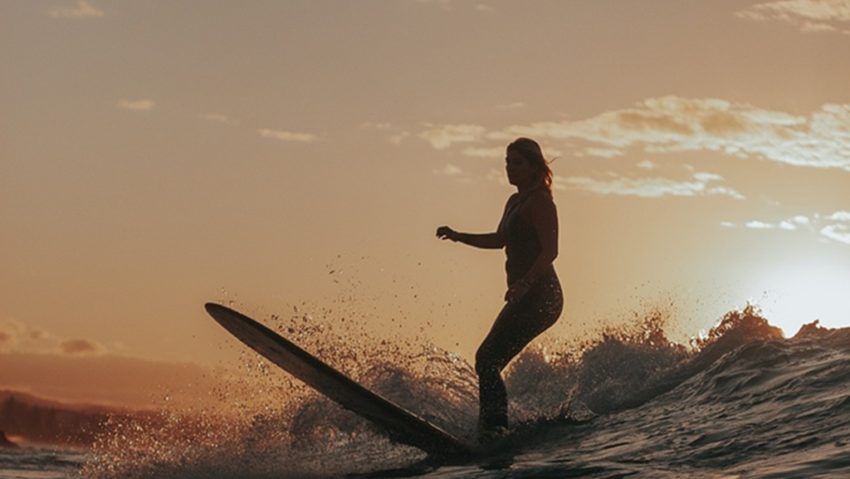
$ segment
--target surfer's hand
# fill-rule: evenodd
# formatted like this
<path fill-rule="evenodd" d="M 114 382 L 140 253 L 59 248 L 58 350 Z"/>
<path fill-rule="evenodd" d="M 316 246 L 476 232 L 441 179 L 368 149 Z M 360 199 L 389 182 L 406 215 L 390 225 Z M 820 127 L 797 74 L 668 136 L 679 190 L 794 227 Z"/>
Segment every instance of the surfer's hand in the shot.
<path fill-rule="evenodd" d="M 441 226 L 437 228 L 436 235 L 439 238 L 444 240 L 447 239 L 457 242 L 459 234 L 448 226 Z"/>
<path fill-rule="evenodd" d="M 529 283 L 524 280 L 519 280 L 510 285 L 505 295 L 505 301 L 510 302 L 514 302 L 518 301 L 529 291 L 530 287 Z"/>

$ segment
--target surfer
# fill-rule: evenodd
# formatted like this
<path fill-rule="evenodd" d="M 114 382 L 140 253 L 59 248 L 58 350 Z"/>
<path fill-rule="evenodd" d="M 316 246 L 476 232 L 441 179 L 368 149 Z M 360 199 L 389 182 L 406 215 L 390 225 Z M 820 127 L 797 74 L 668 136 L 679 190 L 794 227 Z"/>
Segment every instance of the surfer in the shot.
<path fill-rule="evenodd" d="M 505 162 L 508 181 L 518 189 L 507 201 L 501 220 L 495 232 L 479 234 L 458 232 L 447 226 L 440 226 L 436 232 L 437 237 L 485 249 L 506 249 L 507 290 L 504 298 L 506 302 L 476 354 L 475 367 L 479 380 L 479 436 L 484 440 L 499 435 L 508 428 L 507 395 L 501 372 L 507 365 L 526 345 L 556 322 L 563 308 L 563 297 L 560 284 L 552 263 L 558 253 L 558 229 L 557 214 L 551 191 L 552 173 L 538 143 L 530 138 L 518 138 L 507 146 Z"/>

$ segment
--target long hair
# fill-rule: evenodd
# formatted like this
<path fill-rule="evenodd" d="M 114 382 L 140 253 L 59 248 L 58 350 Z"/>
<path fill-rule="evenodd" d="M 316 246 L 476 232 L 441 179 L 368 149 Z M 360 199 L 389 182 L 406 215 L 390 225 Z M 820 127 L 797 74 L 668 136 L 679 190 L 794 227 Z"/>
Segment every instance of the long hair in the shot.
<path fill-rule="evenodd" d="M 538 174 L 538 181 L 541 181 L 551 195 L 551 187 L 553 179 L 553 173 L 549 166 L 549 162 L 545 159 L 540 146 L 535 140 L 521 136 L 508 145 L 507 150 L 514 152 L 531 162 Z"/>

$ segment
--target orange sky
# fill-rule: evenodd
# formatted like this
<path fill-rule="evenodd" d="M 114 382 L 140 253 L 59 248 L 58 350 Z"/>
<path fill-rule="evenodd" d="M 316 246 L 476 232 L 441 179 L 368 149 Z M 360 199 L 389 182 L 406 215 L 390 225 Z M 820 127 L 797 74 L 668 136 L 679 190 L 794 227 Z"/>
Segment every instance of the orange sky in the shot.
<path fill-rule="evenodd" d="M 432 342 L 469 359 L 501 306 L 504 255 L 437 241 L 433 230 L 442 223 L 469 232 L 493 231 L 510 190 L 503 175 L 503 146 L 519 135 L 537 138 L 552 159 L 561 227 L 559 271 L 567 295 L 564 317 L 546 336 L 566 340 L 662 306 L 675 317 L 674 332 L 684 338 L 710 326 L 725 312 L 753 300 L 789 335 L 801 324 L 819 317 L 826 326 L 850 326 L 850 89 L 850 4 L 847 0 L 590 2 L 421 0 L 376 2 L 294 1 L 245 5 L 232 2 L 122 2 L 56 0 L 0 3 L 0 347 L 0 362 L 10 353 L 49 354 L 53 357 L 116 356 L 217 365 L 232 360 L 231 339 L 203 313 L 204 301 L 229 300 L 256 317 L 290 313 L 294 304 L 342 332 L 352 321 L 370 334 Z"/>

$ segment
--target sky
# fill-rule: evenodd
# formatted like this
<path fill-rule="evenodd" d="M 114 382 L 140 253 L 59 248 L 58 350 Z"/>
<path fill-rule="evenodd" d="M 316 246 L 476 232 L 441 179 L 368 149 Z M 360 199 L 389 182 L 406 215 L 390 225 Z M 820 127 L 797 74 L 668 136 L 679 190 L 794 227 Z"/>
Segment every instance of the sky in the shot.
<path fill-rule="evenodd" d="M 850 0 L 578 1 L 400 0 L 394 1 L 216 1 L 120 2 L 101 0 L 0 1 L 0 365 L 0 385 L 61 396 L 55 373 L 22 372 L 29 356 L 47 364 L 169 364 L 176 368 L 219 367 L 233 361 L 240 347 L 203 311 L 204 301 L 222 301 L 260 319 L 307 314 L 344 336 L 348 327 L 370 336 L 434 344 L 470 360 L 503 303 L 504 255 L 436 240 L 434 230 L 444 224 L 465 232 L 493 232 L 511 188 L 504 176 L 504 147 L 519 135 L 537 139 L 552 164 L 560 227 L 558 271 L 565 289 L 565 314 L 544 337 L 568 342 L 661 310 L 669 319 L 670 336 L 683 341 L 711 327 L 723 314 L 752 302 L 789 335 L 815 318 L 828 327 L 850 326 L 850 60 Z M 105 386 L 92 379 L 92 397 L 103 399 Z"/>

